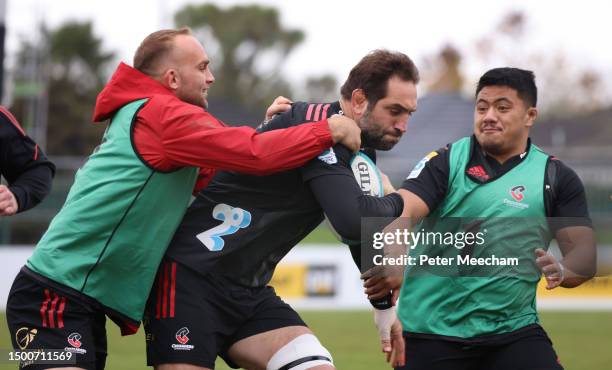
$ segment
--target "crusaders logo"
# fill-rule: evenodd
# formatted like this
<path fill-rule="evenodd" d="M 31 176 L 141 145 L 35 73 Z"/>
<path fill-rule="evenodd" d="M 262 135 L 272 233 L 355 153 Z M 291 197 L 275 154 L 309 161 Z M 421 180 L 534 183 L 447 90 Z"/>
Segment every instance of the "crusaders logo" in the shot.
<path fill-rule="evenodd" d="M 510 193 L 513 198 L 518 202 L 520 202 L 522 201 L 524 197 L 523 193 L 526 189 L 525 186 L 519 185 L 512 188 L 511 187 Z"/>
<path fill-rule="evenodd" d="M 189 333 L 189 329 L 186 327 L 182 327 L 184 328 L 179 329 L 176 334 L 175 336 L 177 341 L 181 344 L 186 344 L 189 340 L 188 336 L 186 335 Z"/>
<path fill-rule="evenodd" d="M 186 327 L 182 327 L 176 332 L 175 337 L 179 344 L 172 344 L 171 347 L 173 350 L 182 351 L 190 351 L 194 349 L 194 345 L 187 344 L 190 340 L 188 336 L 187 336 L 190 332 L 188 328 Z"/>
<path fill-rule="evenodd" d="M 68 343 L 73 347 L 76 348 L 80 348 L 82 344 L 82 343 L 80 340 L 82 336 L 78 333 L 75 332 L 75 333 L 70 334 L 67 339 Z"/>

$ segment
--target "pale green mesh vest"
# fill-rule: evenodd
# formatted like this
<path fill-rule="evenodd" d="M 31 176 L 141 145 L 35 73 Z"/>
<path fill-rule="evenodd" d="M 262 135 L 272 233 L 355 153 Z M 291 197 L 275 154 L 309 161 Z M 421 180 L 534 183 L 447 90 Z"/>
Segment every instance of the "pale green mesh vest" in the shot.
<path fill-rule="evenodd" d="M 161 259 L 187 207 L 198 173 L 197 168 L 184 168 L 168 173 L 159 172 L 145 165 L 137 155 L 131 142 L 136 113 L 147 102 L 143 99 L 127 104 L 116 113 L 103 138 L 102 143 L 78 172 L 64 206 L 52 221 L 27 264 L 30 269 L 52 280 L 77 290 L 95 299 L 107 307 L 137 321 L 141 320 L 146 301 Z"/>
<path fill-rule="evenodd" d="M 538 321 L 535 298 L 536 286 L 540 276 L 535 263 L 534 248 L 548 249 L 550 235 L 545 217 L 544 188 L 545 171 L 548 156 L 533 144 L 522 162 L 499 178 L 485 184 L 479 184 L 468 177 L 465 172 L 469 159 L 473 139 L 469 137 L 455 142 L 450 149 L 449 163 L 450 167 L 448 193 L 443 201 L 428 219 L 441 218 L 435 225 L 419 225 L 427 230 L 443 230 L 455 232 L 468 230 L 476 221 L 483 222 L 471 231 L 484 232 L 485 247 L 473 246 L 472 256 L 518 257 L 518 267 L 492 266 L 488 267 L 460 266 L 437 268 L 407 267 L 399 304 L 399 317 L 405 331 L 465 338 L 509 332 Z M 460 255 L 463 251 L 450 246 L 435 250 L 430 246 L 419 245 L 411 254 L 425 253 L 452 256 Z"/>

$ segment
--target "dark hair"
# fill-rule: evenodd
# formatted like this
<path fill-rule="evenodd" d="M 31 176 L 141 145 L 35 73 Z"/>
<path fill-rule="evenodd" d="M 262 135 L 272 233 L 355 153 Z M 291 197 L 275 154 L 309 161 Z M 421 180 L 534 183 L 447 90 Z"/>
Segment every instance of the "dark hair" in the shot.
<path fill-rule="evenodd" d="M 516 90 L 518 96 L 526 103 L 528 107 L 536 107 L 537 101 L 537 88 L 535 82 L 535 76 L 532 71 L 508 67 L 492 69 L 483 74 L 478 83 L 476 90 L 476 96 L 485 86 L 506 86 Z"/>
<path fill-rule="evenodd" d="M 144 73 L 149 75 L 155 72 L 155 69 L 159 60 L 166 56 L 172 48 L 172 42 L 177 35 L 192 35 L 191 30 L 186 27 L 178 29 L 166 29 L 157 31 L 147 36 L 142 42 L 135 53 L 133 60 L 133 64 L 134 68 Z"/>
<path fill-rule="evenodd" d="M 384 50 L 374 50 L 361 59 L 359 63 L 352 68 L 347 79 L 341 88 L 341 94 L 343 98 L 349 100 L 352 94 L 355 89 L 362 89 L 371 107 L 375 105 L 377 101 L 386 96 L 388 81 L 391 77 L 396 76 L 405 81 L 411 81 L 417 84 L 419 80 L 419 73 L 417 68 L 411 59 L 403 53 Z"/>

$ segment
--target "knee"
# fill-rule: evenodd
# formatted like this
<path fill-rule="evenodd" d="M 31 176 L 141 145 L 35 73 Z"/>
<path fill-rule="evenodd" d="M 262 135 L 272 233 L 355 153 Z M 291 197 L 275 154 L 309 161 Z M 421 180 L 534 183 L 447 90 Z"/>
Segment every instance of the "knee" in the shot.
<path fill-rule="evenodd" d="M 285 345 L 272 356 L 267 365 L 266 370 L 291 370 L 320 369 L 334 369 L 332 356 L 313 334 L 302 334 Z"/>

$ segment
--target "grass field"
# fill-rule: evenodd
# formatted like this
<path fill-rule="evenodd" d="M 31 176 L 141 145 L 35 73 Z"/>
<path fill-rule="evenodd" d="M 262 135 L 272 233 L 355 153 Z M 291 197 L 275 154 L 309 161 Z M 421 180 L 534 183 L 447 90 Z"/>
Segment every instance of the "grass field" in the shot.
<path fill-rule="evenodd" d="M 556 350 L 566 370 L 612 370 L 612 312 L 543 312 L 541 316 L 542 322 L 554 342 Z M 333 355 L 338 369 L 345 370 L 368 370 L 388 368 L 379 351 L 378 340 L 369 311 L 305 311 L 302 316 Z M 114 324 L 108 324 L 109 354 L 107 370 L 133 370 L 148 369 L 144 364 L 144 338 L 141 330 L 137 336 L 121 337 Z M 0 325 L 0 350 L 10 349 L 10 344 L 4 315 L 2 314 Z M 7 365 L 6 359 L 0 359 L 0 370 L 18 368 L 13 365 Z M 225 370 L 230 369 L 221 360 L 217 362 L 217 369 Z"/>

